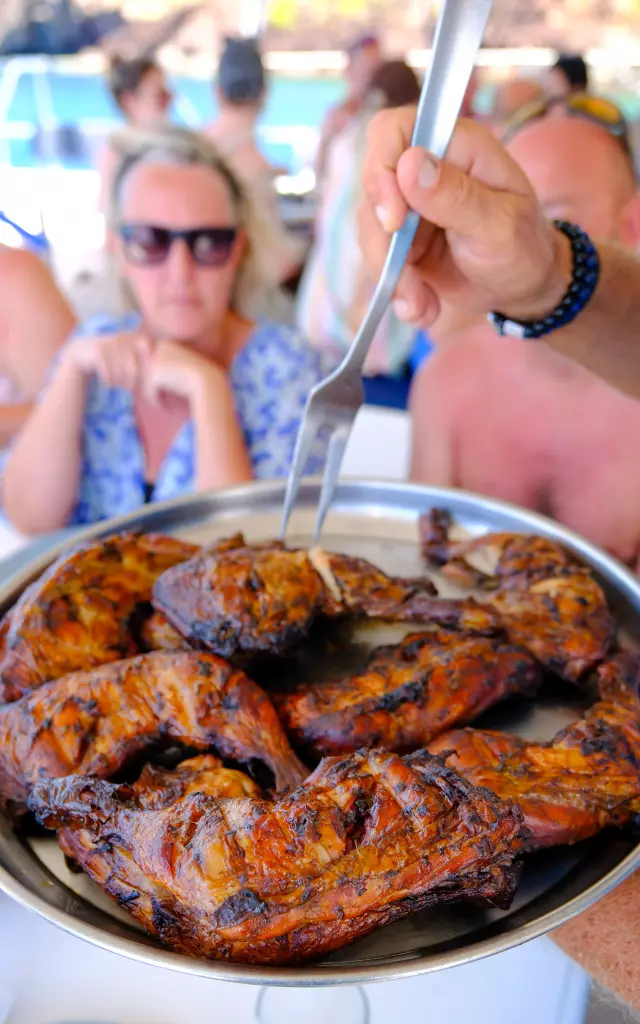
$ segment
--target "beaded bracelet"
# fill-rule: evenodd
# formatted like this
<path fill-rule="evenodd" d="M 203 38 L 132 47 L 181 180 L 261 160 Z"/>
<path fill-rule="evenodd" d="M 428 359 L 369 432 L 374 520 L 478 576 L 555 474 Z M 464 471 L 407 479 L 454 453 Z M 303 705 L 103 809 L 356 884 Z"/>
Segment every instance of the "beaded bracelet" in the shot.
<path fill-rule="evenodd" d="M 525 339 L 538 339 L 572 322 L 586 306 L 595 292 L 600 274 L 600 260 L 596 249 L 588 235 L 575 225 L 565 221 L 555 220 L 554 225 L 556 229 L 564 233 L 571 242 L 573 263 L 571 283 L 559 306 L 547 316 L 535 321 L 523 322 L 510 319 L 498 312 L 488 313 L 488 319 L 499 335 Z"/>

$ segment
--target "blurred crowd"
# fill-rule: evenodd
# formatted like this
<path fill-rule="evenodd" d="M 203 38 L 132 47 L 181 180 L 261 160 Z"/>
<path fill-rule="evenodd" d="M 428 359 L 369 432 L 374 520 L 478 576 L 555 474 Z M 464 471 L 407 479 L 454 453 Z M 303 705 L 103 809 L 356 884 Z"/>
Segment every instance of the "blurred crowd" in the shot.
<path fill-rule="evenodd" d="M 415 105 L 422 84 L 407 62 L 388 58 L 380 40 L 371 34 L 354 40 L 347 50 L 344 100 L 325 114 L 316 160 L 317 210 L 311 236 L 294 231 L 283 220 L 275 182 L 282 169 L 269 164 L 258 143 L 257 127 L 270 86 L 257 43 L 241 38 L 226 41 L 215 83 L 218 114 L 199 134 L 171 124 L 171 89 L 162 68 L 152 59 L 112 61 L 108 86 L 127 126 L 110 138 L 100 157 L 101 203 L 108 226 L 104 277 L 97 309 L 81 324 L 38 254 L 0 247 L 0 435 L 3 515 L 23 534 L 39 534 L 123 514 L 150 502 L 258 478 L 287 476 L 307 394 L 347 352 L 376 287 L 361 249 L 362 172 L 368 127 L 379 110 Z M 515 502 L 555 517 L 635 566 L 640 556 L 640 476 L 640 405 L 550 349 L 498 338 L 485 318 L 447 306 L 427 333 L 408 324 L 398 304 L 385 315 L 371 348 L 364 383 L 368 402 L 409 410 L 412 436 L 411 477 L 421 482 L 459 487 Z M 581 225 L 595 239 L 609 239 L 633 251 L 640 244 L 640 194 L 628 125 L 615 103 L 590 91 L 589 69 L 580 55 L 563 55 L 537 78 L 509 75 L 494 90 L 489 113 L 477 110 L 482 73 L 474 72 L 461 114 L 489 126 L 532 185 L 547 217 Z M 324 454 L 321 440 L 310 455 L 308 472 L 320 471 Z"/>

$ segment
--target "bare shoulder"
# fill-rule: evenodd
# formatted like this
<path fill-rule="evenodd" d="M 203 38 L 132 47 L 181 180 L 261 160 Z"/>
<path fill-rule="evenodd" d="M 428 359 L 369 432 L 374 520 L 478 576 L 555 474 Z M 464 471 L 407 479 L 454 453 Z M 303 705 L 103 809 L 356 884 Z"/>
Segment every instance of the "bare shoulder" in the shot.
<path fill-rule="evenodd" d="M 5 246 L 0 246 L 0 292 L 15 300 L 17 290 L 23 296 L 26 292 L 34 294 L 44 288 L 55 288 L 51 273 L 36 254 L 27 250 L 15 249 Z"/>

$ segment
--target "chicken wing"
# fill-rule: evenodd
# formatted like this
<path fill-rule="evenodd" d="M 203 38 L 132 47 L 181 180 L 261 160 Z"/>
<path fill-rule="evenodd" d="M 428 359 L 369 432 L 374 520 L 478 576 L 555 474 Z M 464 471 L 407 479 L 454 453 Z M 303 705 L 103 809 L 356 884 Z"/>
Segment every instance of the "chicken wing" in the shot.
<path fill-rule="evenodd" d="M 509 906 L 519 874 L 513 851 L 520 843 L 520 811 L 473 787 L 424 753 L 420 764 L 412 767 L 394 754 L 364 752 L 341 759 L 329 759 L 294 793 L 273 803 L 258 799 L 219 799 L 195 792 L 160 810 L 147 810 L 130 788 L 76 776 L 36 784 L 29 804 L 46 827 L 80 831 L 89 838 L 73 849 L 84 869 L 146 928 L 174 950 L 196 956 L 256 964 L 289 964 L 328 954 L 386 924 L 437 903 L 480 898 L 499 906 Z M 103 845 L 97 860 L 92 851 Z"/>
<path fill-rule="evenodd" d="M 312 550 L 289 550 L 277 542 L 250 546 L 240 537 L 231 539 L 226 548 L 205 553 L 162 574 L 153 588 L 153 604 L 192 644 L 204 646 L 226 658 L 242 655 L 268 654 L 282 656 L 295 652 L 306 638 L 314 620 L 349 615 L 413 622 L 428 621 L 491 633 L 498 623 L 495 613 L 471 600 L 450 602 L 435 599 L 433 584 L 427 579 L 393 579 L 363 559 Z"/>
<path fill-rule="evenodd" d="M 580 720 L 562 731 L 549 743 L 530 743 L 511 735 L 467 729 L 444 734 L 428 746 L 430 752 L 445 757 L 447 763 L 474 785 L 485 787 L 503 799 L 517 802 L 530 832 L 524 843 L 527 850 L 572 843 L 593 835 L 609 825 L 622 825 L 640 811 L 640 702 L 637 694 L 638 662 L 633 656 L 622 654 L 603 664 L 599 671 L 601 698 Z"/>
<path fill-rule="evenodd" d="M 142 535 L 126 533 L 84 545 L 63 556 L 26 590 L 12 612 L 4 656 L 0 668 L 0 701 L 16 700 L 28 690 L 70 673 L 125 658 L 137 652 L 129 626 L 130 618 L 138 603 L 150 601 L 152 585 L 162 572 L 193 555 L 200 549 L 171 537 L 154 534 Z"/>
<path fill-rule="evenodd" d="M 295 744 L 319 756 L 355 751 L 362 747 L 379 747 L 400 752 L 417 749 L 455 724 L 470 721 L 488 707 L 512 694 L 534 695 L 541 680 L 541 673 L 537 662 L 526 650 L 497 639 L 468 634 L 441 632 L 411 634 L 398 644 L 374 650 L 363 672 L 337 681 L 302 686 L 293 693 L 274 694 L 273 699 L 285 730 Z"/>
<path fill-rule="evenodd" d="M 251 765 L 255 760 L 264 763 L 274 775 L 277 790 L 294 787 L 308 774 L 292 752 L 269 698 L 254 682 L 215 656 L 190 652 L 167 653 L 157 652 L 68 676 L 45 685 L 13 703 L 0 708 L 0 800 L 17 815 L 23 810 L 29 788 L 39 778 L 65 776 L 76 772 L 109 778 L 137 754 L 156 744 L 171 741 L 198 750 L 216 749 L 222 756 Z"/>
<path fill-rule="evenodd" d="M 511 641 L 527 647 L 547 669 L 574 683 L 606 656 L 615 641 L 616 625 L 608 608 L 605 595 L 588 568 L 581 565 L 558 544 L 538 536 L 505 533 L 489 534 L 461 542 L 449 540 L 450 516 L 446 512 L 436 510 L 421 520 L 423 551 L 429 561 L 443 567 L 443 571 L 460 582 L 483 586 L 492 591 L 486 598 L 500 615 Z M 491 570 L 477 569 L 478 558 L 491 561 Z"/>

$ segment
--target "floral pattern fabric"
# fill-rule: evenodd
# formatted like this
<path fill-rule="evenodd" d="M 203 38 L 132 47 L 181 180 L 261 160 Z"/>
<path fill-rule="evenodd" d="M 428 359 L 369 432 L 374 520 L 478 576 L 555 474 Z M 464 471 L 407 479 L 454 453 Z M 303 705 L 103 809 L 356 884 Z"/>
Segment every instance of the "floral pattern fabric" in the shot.
<path fill-rule="evenodd" d="M 288 475 L 305 401 L 311 388 L 325 376 L 329 368 L 316 350 L 307 345 L 293 329 L 277 325 L 258 325 L 231 366 L 229 376 L 239 418 L 256 478 L 276 478 Z M 85 524 L 132 511 L 145 502 L 145 462 L 143 448 L 136 424 L 132 394 L 126 390 L 107 386 L 94 377 L 89 384 L 83 428 L 83 460 L 79 496 L 70 524 Z M 162 501 L 193 492 L 196 461 L 194 424 L 188 420 L 177 434 L 166 456 L 152 491 L 151 501 Z M 128 316 L 121 319 L 94 317 L 75 334 L 69 344 L 81 344 L 83 338 L 137 329 L 138 317 Z M 307 473 L 318 473 L 323 467 L 326 443 L 321 436 L 312 450 L 307 467 Z"/>

